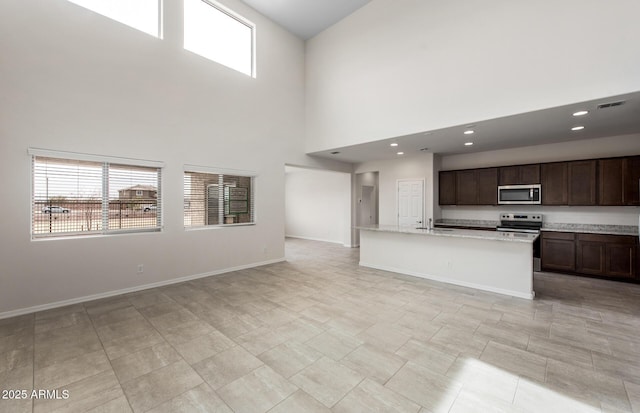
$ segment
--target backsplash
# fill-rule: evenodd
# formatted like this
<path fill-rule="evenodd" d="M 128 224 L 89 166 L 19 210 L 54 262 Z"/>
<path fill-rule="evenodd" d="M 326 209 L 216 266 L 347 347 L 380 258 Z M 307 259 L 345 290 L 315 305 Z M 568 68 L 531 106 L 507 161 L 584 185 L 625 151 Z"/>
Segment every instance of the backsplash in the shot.
<path fill-rule="evenodd" d="M 543 214 L 545 224 L 575 224 L 608 225 L 629 226 L 638 227 L 638 217 L 640 213 L 640 207 L 597 207 L 575 206 L 531 206 L 525 205 L 515 206 L 501 205 L 499 206 L 468 206 L 442 207 L 442 220 L 449 220 L 499 221 L 499 215 L 503 212 L 515 212 Z"/>
<path fill-rule="evenodd" d="M 607 234 L 630 235 L 638 235 L 638 226 L 612 225 L 584 224 L 559 224 L 552 223 L 548 224 L 544 224 L 542 230 L 555 231 L 578 232 L 584 233 Z"/>

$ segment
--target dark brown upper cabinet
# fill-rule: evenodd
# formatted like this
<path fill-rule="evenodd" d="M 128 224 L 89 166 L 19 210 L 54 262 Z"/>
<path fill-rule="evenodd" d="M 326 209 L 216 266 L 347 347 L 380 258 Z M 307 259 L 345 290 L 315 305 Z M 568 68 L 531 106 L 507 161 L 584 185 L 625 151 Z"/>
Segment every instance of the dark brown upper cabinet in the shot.
<path fill-rule="evenodd" d="M 484 169 L 480 169 L 476 170 L 477 183 L 478 199 L 477 198 L 478 205 L 497 205 L 498 170 L 498 168 L 488 168 Z"/>
<path fill-rule="evenodd" d="M 439 205 L 456 205 L 456 171 L 441 171 L 439 174 Z"/>
<path fill-rule="evenodd" d="M 597 160 L 587 160 L 585 161 L 576 161 L 568 162 L 568 205 L 596 205 L 597 201 Z"/>
<path fill-rule="evenodd" d="M 632 157 L 624 158 L 623 170 L 624 176 L 624 205 L 640 205 L 640 156 L 636 156 Z"/>
<path fill-rule="evenodd" d="M 478 200 L 476 170 L 464 170 L 462 171 L 457 171 L 456 176 L 456 200 L 458 205 L 477 205 Z"/>
<path fill-rule="evenodd" d="M 547 163 L 541 165 L 541 175 L 542 197 L 541 201 L 543 205 L 568 205 L 567 176 L 567 162 L 557 162 L 555 163 Z"/>
<path fill-rule="evenodd" d="M 625 158 L 614 158 L 612 159 L 602 159 L 598 161 L 598 187 L 599 191 L 598 204 L 601 205 L 614 206 L 625 205 L 624 170 Z"/>
<path fill-rule="evenodd" d="M 533 164 L 440 172 L 439 205 L 497 205 L 497 185 L 520 185 L 541 184 L 541 205 L 597 205 L 610 206 L 623 205 L 636 206 L 640 205 L 640 156 Z"/>
<path fill-rule="evenodd" d="M 499 185 L 515 185 L 538 184 L 540 183 L 540 164 L 532 164 L 530 165 L 519 165 L 503 167 L 499 167 Z"/>
<path fill-rule="evenodd" d="M 497 199 L 498 173 L 498 168 L 484 168 L 482 169 L 465 170 L 456 172 L 456 199 L 458 205 L 497 205 Z"/>

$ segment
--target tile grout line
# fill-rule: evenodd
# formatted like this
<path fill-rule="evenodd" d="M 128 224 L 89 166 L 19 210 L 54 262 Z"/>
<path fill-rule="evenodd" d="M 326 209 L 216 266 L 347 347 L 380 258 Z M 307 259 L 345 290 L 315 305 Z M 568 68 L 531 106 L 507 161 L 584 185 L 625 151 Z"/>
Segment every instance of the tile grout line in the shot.
<path fill-rule="evenodd" d="M 165 343 L 171 347 L 176 353 L 189 367 L 202 381 L 204 383 L 211 388 L 211 389 L 224 404 L 226 406 L 233 412 L 234 411 L 218 393 L 217 390 L 212 387 L 193 366 L 186 361 L 180 352 L 176 349 L 174 345 L 168 341 L 162 333 L 149 320 L 147 316 L 140 312 L 136 309 L 150 326 L 161 336 Z M 174 399 L 179 396 L 188 392 L 201 385 L 199 385 L 189 389 L 185 390 L 184 392 L 170 399 L 157 404 L 149 409 L 150 410 L 155 408 L 165 403 Z M 194 315 L 197 319 L 211 325 L 205 321 L 200 319 L 197 315 L 176 301 L 171 297 L 167 296 L 170 300 L 181 306 L 184 309 Z M 139 377 L 143 377 L 152 373 L 160 369 L 156 369 L 152 371 Z M 233 340 L 225 335 L 228 339 L 232 341 L 237 345 L 239 345 Z M 217 331 L 220 331 L 214 328 L 216 327 L 211 326 L 213 328 Z M 127 398 L 126 394 L 123 389 L 123 392 Z M 119 377 L 118 380 L 120 382 Z"/>
<path fill-rule="evenodd" d="M 32 316 L 33 327 L 32 342 L 32 355 L 31 353 L 32 361 L 32 390 L 35 390 L 35 360 L 36 338 L 36 334 L 35 330 L 36 324 L 36 312 Z M 35 413 L 35 400 L 31 399 L 31 413 Z"/>
<path fill-rule="evenodd" d="M 133 407 L 130 401 L 116 373 L 111 360 L 108 355 L 104 346 L 102 339 L 97 332 L 97 330 L 93 320 L 83 303 L 83 307 L 84 307 L 90 322 L 93 330 L 100 343 L 105 356 L 108 361 L 112 371 L 117 380 L 123 395 L 124 395 L 130 408 L 133 413 L 134 411 Z M 111 401 L 116 399 L 113 399 L 101 405 L 101 406 Z M 100 407 L 99 405 L 95 407 Z M 128 302 L 128 297 L 127 300 Z"/>

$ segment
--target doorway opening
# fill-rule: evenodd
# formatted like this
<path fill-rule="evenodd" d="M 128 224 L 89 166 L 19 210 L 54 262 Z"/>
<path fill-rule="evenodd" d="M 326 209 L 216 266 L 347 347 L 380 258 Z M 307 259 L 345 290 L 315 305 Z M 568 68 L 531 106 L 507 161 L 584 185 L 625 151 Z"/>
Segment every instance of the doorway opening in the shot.
<path fill-rule="evenodd" d="M 351 247 L 351 174 L 347 173 L 285 165 L 285 237 L 295 238 L 336 243 Z"/>

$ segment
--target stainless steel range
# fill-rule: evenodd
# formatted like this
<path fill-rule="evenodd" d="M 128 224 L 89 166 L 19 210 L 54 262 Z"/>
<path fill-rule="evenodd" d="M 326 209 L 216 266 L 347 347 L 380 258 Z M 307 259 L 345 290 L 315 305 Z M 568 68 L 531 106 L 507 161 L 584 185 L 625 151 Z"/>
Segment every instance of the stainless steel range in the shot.
<path fill-rule="evenodd" d="M 513 213 L 502 213 L 500 216 L 500 224 L 496 229 L 499 231 L 516 232 L 535 233 L 539 233 L 543 222 L 543 218 L 541 214 Z"/>
<path fill-rule="evenodd" d="M 496 229 L 497 231 L 508 232 L 518 232 L 539 234 L 543 223 L 543 218 L 542 214 L 518 213 L 502 213 L 500 216 L 500 224 Z M 533 248 L 533 255 L 534 271 L 541 271 L 540 254 L 540 239 L 539 237 L 534 241 Z"/>

